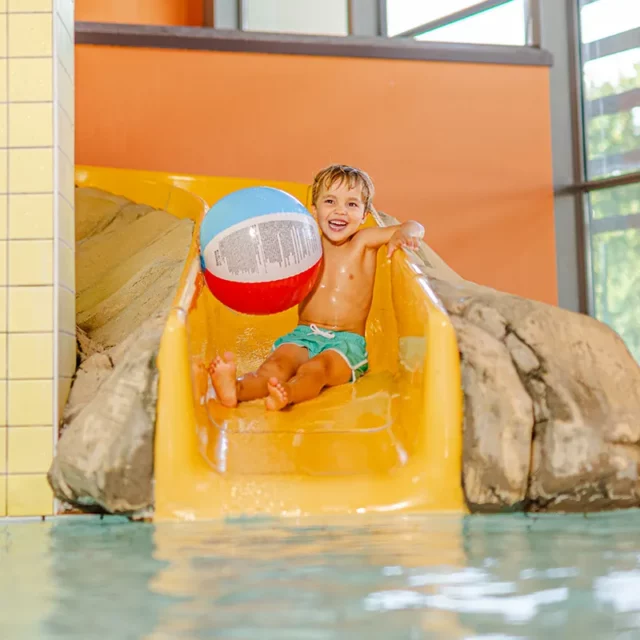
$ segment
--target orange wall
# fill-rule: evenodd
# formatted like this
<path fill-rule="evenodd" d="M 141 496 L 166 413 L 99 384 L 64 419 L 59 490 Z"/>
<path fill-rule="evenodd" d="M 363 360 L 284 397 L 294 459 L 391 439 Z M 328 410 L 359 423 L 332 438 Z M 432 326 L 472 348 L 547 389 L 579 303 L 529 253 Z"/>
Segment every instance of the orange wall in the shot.
<path fill-rule="evenodd" d="M 76 0 L 75 5 L 76 21 L 86 21 L 143 24 L 191 26 L 203 26 L 203 0 Z"/>
<path fill-rule="evenodd" d="M 333 161 L 357 165 L 369 171 L 377 187 L 376 207 L 401 219 L 416 218 L 426 225 L 429 243 L 464 277 L 502 290 L 553 303 L 557 300 L 552 189 L 548 72 L 547 68 L 451 63 L 102 47 L 79 44 L 76 48 L 76 160 L 82 164 L 215 175 L 309 182 L 317 169 Z"/>

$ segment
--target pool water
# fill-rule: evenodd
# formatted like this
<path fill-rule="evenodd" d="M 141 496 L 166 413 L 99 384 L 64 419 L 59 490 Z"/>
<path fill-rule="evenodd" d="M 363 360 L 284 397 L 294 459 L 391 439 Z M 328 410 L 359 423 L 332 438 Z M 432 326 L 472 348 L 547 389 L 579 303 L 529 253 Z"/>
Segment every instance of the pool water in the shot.
<path fill-rule="evenodd" d="M 496 516 L 415 516 L 357 517 L 330 522 L 264 520 L 156 525 L 132 523 L 120 518 L 69 518 L 38 522 L 0 523 L 0 636 L 3 640 L 100 639 L 211 639 L 283 640 L 469 638 L 497 639 L 518 638 L 640 638 L 640 511 L 592 515 Z"/>

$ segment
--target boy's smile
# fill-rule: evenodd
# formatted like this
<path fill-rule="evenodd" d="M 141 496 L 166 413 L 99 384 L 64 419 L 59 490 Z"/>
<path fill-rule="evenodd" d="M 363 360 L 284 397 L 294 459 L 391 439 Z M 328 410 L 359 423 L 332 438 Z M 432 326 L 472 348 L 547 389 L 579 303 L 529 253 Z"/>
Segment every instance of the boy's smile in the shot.
<path fill-rule="evenodd" d="M 323 235 L 331 242 L 338 245 L 344 243 L 356 233 L 364 220 L 366 214 L 364 202 L 362 196 L 362 186 L 358 183 L 350 189 L 347 180 L 333 182 L 328 189 L 322 189 L 313 208 Z"/>

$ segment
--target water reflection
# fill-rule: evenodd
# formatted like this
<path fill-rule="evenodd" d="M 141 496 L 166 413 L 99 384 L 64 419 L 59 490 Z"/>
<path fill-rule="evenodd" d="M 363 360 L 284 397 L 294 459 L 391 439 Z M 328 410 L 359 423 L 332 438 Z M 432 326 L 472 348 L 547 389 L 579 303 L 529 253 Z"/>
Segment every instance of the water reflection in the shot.
<path fill-rule="evenodd" d="M 490 517 L 418 516 L 362 517 L 328 523 L 263 520 L 162 525 L 131 524 L 123 520 L 41 523 L 0 526 L 0 637 L 13 639 L 104 638 L 159 640 L 221 638 L 307 639 L 538 638 L 635 638 L 640 620 L 640 513 L 629 512 L 594 516 Z"/>
<path fill-rule="evenodd" d="M 41 614 L 40 634 L 28 637 L 46 640 L 62 640 L 98 638 L 103 639 L 133 640 L 147 636 L 158 624 L 160 612 L 177 599 L 166 594 L 158 594 L 149 589 L 150 580 L 168 565 L 153 556 L 154 529 L 152 525 L 129 522 L 119 518 L 74 522 L 69 519 L 47 523 L 49 541 L 48 548 L 32 561 L 48 560 L 50 568 L 50 606 L 47 614 L 34 607 L 31 614 Z M 43 525 L 34 523 L 29 527 L 36 528 Z"/>

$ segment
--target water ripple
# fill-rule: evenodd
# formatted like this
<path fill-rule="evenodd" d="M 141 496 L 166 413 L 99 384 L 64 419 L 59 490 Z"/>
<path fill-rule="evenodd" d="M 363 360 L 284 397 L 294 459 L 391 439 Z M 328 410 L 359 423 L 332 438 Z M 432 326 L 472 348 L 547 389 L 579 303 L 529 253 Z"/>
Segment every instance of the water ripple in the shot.
<path fill-rule="evenodd" d="M 555 515 L 530 518 L 519 516 L 366 516 L 322 522 L 261 519 L 167 525 L 134 524 L 122 519 L 72 519 L 0 525 L 0 638 L 14 640 L 134 639 L 155 640 L 245 639 L 302 640 L 363 639 L 370 640 L 576 638 L 636 638 L 640 619 L 640 512 L 633 511 L 588 517 Z"/>

